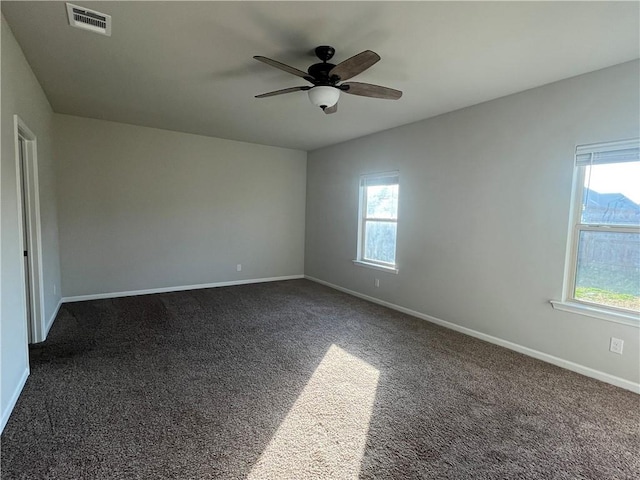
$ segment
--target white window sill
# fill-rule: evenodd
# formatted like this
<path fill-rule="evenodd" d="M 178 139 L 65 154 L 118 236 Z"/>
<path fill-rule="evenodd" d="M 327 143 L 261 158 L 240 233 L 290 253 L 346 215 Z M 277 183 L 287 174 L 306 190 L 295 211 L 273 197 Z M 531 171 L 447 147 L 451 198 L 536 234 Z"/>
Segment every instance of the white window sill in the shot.
<path fill-rule="evenodd" d="M 399 270 L 395 267 L 382 265 L 368 262 L 359 260 L 353 260 L 354 265 L 369 268 L 395 274 L 399 274 Z"/>
<path fill-rule="evenodd" d="M 572 313 L 579 314 L 604 320 L 631 326 L 640 327 L 640 316 L 629 313 L 620 312 L 574 302 L 558 301 L 551 300 L 550 302 L 554 309 Z"/>

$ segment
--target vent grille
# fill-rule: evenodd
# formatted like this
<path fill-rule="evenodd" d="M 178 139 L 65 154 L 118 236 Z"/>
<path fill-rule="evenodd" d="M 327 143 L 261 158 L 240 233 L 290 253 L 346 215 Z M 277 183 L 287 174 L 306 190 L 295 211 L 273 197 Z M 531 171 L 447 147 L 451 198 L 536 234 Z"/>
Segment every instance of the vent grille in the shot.
<path fill-rule="evenodd" d="M 85 23 L 99 28 L 106 29 L 106 18 L 102 16 L 95 15 L 89 12 L 82 11 L 78 9 L 74 8 L 73 10 L 74 16 L 74 21 Z"/>
<path fill-rule="evenodd" d="M 111 35 L 111 16 L 98 12 L 79 6 L 68 3 L 66 5 L 69 22 L 71 26 L 87 30 L 109 36 Z"/>

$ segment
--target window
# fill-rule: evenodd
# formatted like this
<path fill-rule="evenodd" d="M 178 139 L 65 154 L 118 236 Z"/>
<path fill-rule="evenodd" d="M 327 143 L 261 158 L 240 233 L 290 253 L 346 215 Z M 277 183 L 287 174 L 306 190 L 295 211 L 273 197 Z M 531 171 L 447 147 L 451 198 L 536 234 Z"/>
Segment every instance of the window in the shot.
<path fill-rule="evenodd" d="M 632 317 L 640 313 L 640 141 L 635 140 L 580 146 L 576 150 L 576 173 L 573 227 L 565 290 L 565 300 Z"/>
<path fill-rule="evenodd" d="M 380 174 L 366 175 L 361 177 L 360 184 L 359 225 L 357 256 L 356 262 L 389 270 L 396 271 L 396 246 L 398 211 L 399 177 L 398 172 Z"/>

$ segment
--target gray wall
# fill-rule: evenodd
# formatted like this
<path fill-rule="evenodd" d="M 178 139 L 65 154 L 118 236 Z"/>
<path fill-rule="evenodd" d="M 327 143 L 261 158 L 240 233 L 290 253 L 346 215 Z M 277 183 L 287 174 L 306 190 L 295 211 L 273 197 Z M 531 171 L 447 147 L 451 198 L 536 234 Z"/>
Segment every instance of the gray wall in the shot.
<path fill-rule="evenodd" d="M 56 114 L 55 119 L 63 297 L 172 287 L 303 274 L 304 251 L 306 152 Z M 236 264 L 242 264 L 242 272 L 236 272 Z"/>
<path fill-rule="evenodd" d="M 308 158 L 305 274 L 382 300 L 634 382 L 640 381 L 638 328 L 553 310 L 548 300 L 561 298 L 571 195 L 574 150 L 576 145 L 635 137 L 639 134 L 639 62 L 632 62 L 549 85 L 310 153 Z M 398 250 L 399 275 L 390 274 L 352 265 L 356 252 L 358 177 L 363 173 L 400 170 Z M 607 351 L 610 335 L 625 340 L 623 356 Z M 380 288 L 374 288 L 374 277 L 381 280 Z"/>
<path fill-rule="evenodd" d="M 4 421 L 11 398 L 15 395 L 28 366 L 27 336 L 23 285 L 22 280 L 22 246 L 19 241 L 19 226 L 17 180 L 13 115 L 17 113 L 37 137 L 41 216 L 43 281 L 45 286 L 44 297 L 44 317 L 47 322 L 53 315 L 60 299 L 60 288 L 54 295 L 53 286 L 60 286 L 60 269 L 58 249 L 58 235 L 53 158 L 52 110 L 40 86 L 4 18 L 2 16 L 1 35 L 1 190 L 1 246 L 0 269 L 1 275 L 0 342 L 0 406 Z"/>

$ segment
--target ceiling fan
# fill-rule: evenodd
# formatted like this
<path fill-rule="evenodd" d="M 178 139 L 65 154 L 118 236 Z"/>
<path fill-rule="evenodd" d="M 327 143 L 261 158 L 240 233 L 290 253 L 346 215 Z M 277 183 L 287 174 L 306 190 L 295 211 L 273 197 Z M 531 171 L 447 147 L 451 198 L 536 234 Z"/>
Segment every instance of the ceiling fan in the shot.
<path fill-rule="evenodd" d="M 318 46 L 315 50 L 316 55 L 322 62 L 310 66 L 306 72 L 263 56 L 254 56 L 253 58 L 274 67 L 302 78 L 310 82 L 314 86 L 298 86 L 270 92 L 256 96 L 257 99 L 299 91 L 308 91 L 309 100 L 315 105 L 319 107 L 327 114 L 336 113 L 340 92 L 367 97 L 396 100 L 402 96 L 402 92 L 391 88 L 370 84 L 357 82 L 341 83 L 361 73 L 379 61 L 381 56 L 370 50 L 366 50 L 336 65 L 327 62 L 334 56 L 335 48 L 328 46 Z"/>

